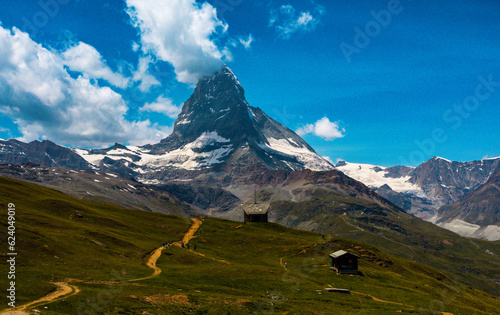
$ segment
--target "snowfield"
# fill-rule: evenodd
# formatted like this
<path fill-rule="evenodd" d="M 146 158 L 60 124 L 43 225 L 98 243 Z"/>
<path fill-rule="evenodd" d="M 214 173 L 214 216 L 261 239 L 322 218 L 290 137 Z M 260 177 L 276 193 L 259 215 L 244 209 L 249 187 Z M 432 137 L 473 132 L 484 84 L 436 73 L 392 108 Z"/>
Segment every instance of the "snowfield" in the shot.
<path fill-rule="evenodd" d="M 267 140 L 269 144 L 261 143 L 258 144 L 261 148 L 267 151 L 271 151 L 278 152 L 283 155 L 288 156 L 295 157 L 299 162 L 303 163 L 305 168 L 315 171 L 323 171 L 332 170 L 336 168 L 329 162 L 314 152 L 310 151 L 308 148 L 299 146 L 296 142 L 291 139 L 277 139 L 269 137 L 268 136 Z"/>
<path fill-rule="evenodd" d="M 94 166 L 98 166 L 105 157 L 115 160 L 124 160 L 140 167 L 134 169 L 140 173 L 146 172 L 141 167 L 156 169 L 164 167 L 176 167 L 191 170 L 208 167 L 222 162 L 224 158 L 233 151 L 233 146 L 229 144 L 230 140 L 222 137 L 215 132 L 204 132 L 194 141 L 176 150 L 171 151 L 161 155 L 154 155 L 147 151 L 135 146 L 130 146 L 125 149 L 114 149 L 107 152 L 107 154 L 90 154 L 90 150 L 74 149 L 72 150 Z M 220 148 L 209 151 L 203 152 L 203 148 L 217 143 L 224 144 Z M 137 161 L 134 162 L 130 155 L 138 157 Z"/>
<path fill-rule="evenodd" d="M 438 224 L 439 217 L 435 216 L 429 221 L 443 228 L 447 229 L 465 237 L 470 237 L 494 241 L 500 240 L 500 226 L 494 225 L 482 226 L 474 224 L 469 223 L 459 219 L 455 219 L 450 222 L 439 222 Z"/>
<path fill-rule="evenodd" d="M 392 190 L 403 193 L 411 193 L 424 198 L 422 189 L 418 186 L 409 182 L 410 177 L 409 176 L 397 178 L 386 177 L 387 172 L 385 167 L 367 164 L 351 163 L 346 162 L 346 165 L 342 166 L 336 166 L 337 170 L 341 171 L 348 176 L 361 182 L 371 188 L 378 188 L 386 184 L 391 187 Z"/>

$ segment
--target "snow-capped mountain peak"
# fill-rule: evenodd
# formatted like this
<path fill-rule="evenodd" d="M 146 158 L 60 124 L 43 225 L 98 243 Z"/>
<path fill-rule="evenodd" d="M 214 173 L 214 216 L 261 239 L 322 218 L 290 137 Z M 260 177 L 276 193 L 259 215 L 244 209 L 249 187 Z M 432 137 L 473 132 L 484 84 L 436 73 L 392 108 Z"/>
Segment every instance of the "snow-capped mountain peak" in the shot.
<path fill-rule="evenodd" d="M 192 95 L 185 103 L 174 125 L 173 133 L 159 143 L 140 147 L 125 147 L 117 145 L 105 150 L 74 150 L 87 161 L 96 166 L 127 168 L 139 174 L 147 174 L 172 169 L 197 170 L 224 166 L 233 167 L 254 167 L 266 169 L 301 170 L 306 168 L 317 171 L 334 169 L 333 165 L 321 157 L 301 138 L 294 132 L 270 118 L 259 108 L 250 106 L 246 100 L 243 87 L 229 67 L 225 66 L 210 76 L 203 77 L 198 83 Z"/>

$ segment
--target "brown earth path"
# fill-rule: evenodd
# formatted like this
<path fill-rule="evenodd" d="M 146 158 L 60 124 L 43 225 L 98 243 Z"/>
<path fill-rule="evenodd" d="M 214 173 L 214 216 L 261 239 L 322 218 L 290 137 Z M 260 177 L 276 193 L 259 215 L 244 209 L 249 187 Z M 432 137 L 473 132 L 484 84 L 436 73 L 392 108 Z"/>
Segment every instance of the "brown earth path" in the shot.
<path fill-rule="evenodd" d="M 164 248 L 161 245 L 159 248 L 155 249 L 151 255 L 150 255 L 146 261 L 146 265 L 150 268 L 154 270 L 152 274 L 146 277 L 128 280 L 129 281 L 140 281 L 153 278 L 159 275 L 163 271 L 158 267 L 156 265 L 157 261 L 161 255 Z M 203 222 L 197 218 L 191 219 L 193 223 L 186 234 L 184 236 L 182 240 L 186 245 L 189 241 L 194 237 L 194 235 L 199 228 Z M 172 244 L 176 246 L 181 247 L 181 241 L 177 241 Z"/>
<path fill-rule="evenodd" d="M 57 287 L 57 289 L 41 298 L 18 307 L 8 310 L 2 312 L 1 314 L 14 314 L 18 315 L 31 314 L 27 311 L 35 306 L 39 306 L 47 304 L 78 294 L 81 290 L 79 288 L 73 285 L 69 284 L 65 282 L 56 282 L 54 283 Z"/>
<path fill-rule="evenodd" d="M 196 237 L 195 235 L 194 235 L 201 225 L 203 221 L 197 218 L 195 218 L 190 220 L 194 221 L 193 222 L 193 224 L 185 235 L 182 240 L 184 243 L 184 245 L 188 244 L 190 240 Z M 190 252 L 200 256 L 214 260 L 228 265 L 232 265 L 233 264 L 224 260 L 218 259 L 204 255 L 191 249 L 189 249 Z M 180 241 L 176 242 L 172 244 L 179 247 L 182 247 Z"/>
<path fill-rule="evenodd" d="M 63 298 L 66 298 L 79 293 L 80 289 L 76 286 L 65 282 L 52 283 L 57 286 L 57 289 L 41 298 L 18 307 L 2 311 L 0 314 L 13 314 L 20 315 L 31 314 L 27 311 L 35 306 L 48 304 L 59 300 Z M 153 269 L 153 273 L 149 276 L 146 277 L 128 280 L 129 281 L 140 281 L 153 278 L 159 275 L 163 271 L 155 265 L 161 254 L 163 249 L 163 245 L 153 251 L 151 255 L 146 259 L 146 264 L 149 268 Z M 186 245 L 191 240 L 198 229 L 201 226 L 202 222 L 199 218 L 192 218 L 193 224 L 184 236 L 182 240 Z M 74 279 L 69 282 L 86 282 L 84 281 Z M 173 244 L 180 247 L 180 241 Z M 199 255 L 207 257 L 205 255 L 194 252 Z M 222 262 L 229 264 L 228 262 L 219 260 Z"/>
<path fill-rule="evenodd" d="M 153 269 L 153 273 L 151 275 L 141 278 L 127 280 L 130 282 L 133 281 L 140 281 L 153 278 L 159 275 L 162 271 L 159 267 L 155 266 L 157 261 L 161 255 L 163 248 L 164 247 L 160 247 L 156 249 L 155 249 L 152 254 L 148 257 L 146 261 L 146 265 L 150 268 Z"/>
<path fill-rule="evenodd" d="M 194 235 L 201 225 L 203 221 L 197 218 L 192 218 L 194 219 L 191 219 L 193 223 L 188 231 L 184 236 L 182 240 L 186 246 L 186 244 L 188 244 L 191 239 L 194 238 Z M 179 247 L 181 247 L 181 241 L 177 241 L 172 244 Z"/>

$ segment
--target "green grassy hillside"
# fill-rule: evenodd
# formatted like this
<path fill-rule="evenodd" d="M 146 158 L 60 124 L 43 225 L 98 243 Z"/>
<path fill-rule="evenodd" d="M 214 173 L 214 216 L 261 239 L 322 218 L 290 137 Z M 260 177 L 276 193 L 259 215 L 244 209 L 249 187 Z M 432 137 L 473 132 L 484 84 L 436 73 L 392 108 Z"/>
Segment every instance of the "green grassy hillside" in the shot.
<path fill-rule="evenodd" d="M 156 265 L 163 270 L 158 276 L 140 281 L 127 281 L 151 275 L 152 271 L 144 263 L 149 254 L 163 242 L 180 241 L 191 225 L 191 220 L 159 214 L 123 209 L 110 205 L 78 200 L 56 191 L 32 184 L 0 177 L 0 208 L 7 209 L 8 202 L 16 204 L 17 250 L 17 291 L 18 305 L 38 299 L 56 288 L 49 282 L 64 281 L 78 288 L 81 292 L 49 304 L 34 306 L 44 314 L 251 314 L 330 314 L 336 312 L 347 314 L 383 314 L 400 311 L 411 313 L 495 314 L 500 308 L 500 302 L 490 295 L 459 283 L 433 268 L 384 253 L 372 246 L 361 242 L 291 229 L 275 224 L 241 224 L 237 222 L 206 218 L 190 243 L 191 251 L 174 246 L 169 250 L 164 250 Z M 329 270 L 328 254 L 339 249 L 346 249 L 361 256 L 359 268 L 363 276 L 337 275 Z M 6 211 L 2 211 L 0 229 L 2 244 L 1 252 L 6 254 Z M 323 290 L 328 287 L 351 289 L 351 294 L 329 293 Z M 0 263 L 0 274 L 7 274 L 6 256 Z M 7 278 L 0 277 L 1 288 L 7 288 Z M 282 267 L 285 260 L 289 268 Z M 3 298 L 3 307 L 8 302 Z"/>
<path fill-rule="evenodd" d="M 276 222 L 291 227 L 310 230 L 320 233 L 357 240 L 371 244 L 385 252 L 434 267 L 444 273 L 449 277 L 468 285 L 494 295 L 498 295 L 499 284 L 495 280 L 500 278 L 500 242 L 492 242 L 462 237 L 455 233 L 402 212 L 396 212 L 386 211 L 375 204 L 354 198 L 349 199 L 332 195 L 327 190 L 317 189 L 314 193 L 314 197 L 309 200 L 301 202 L 273 202 L 270 212 Z"/>

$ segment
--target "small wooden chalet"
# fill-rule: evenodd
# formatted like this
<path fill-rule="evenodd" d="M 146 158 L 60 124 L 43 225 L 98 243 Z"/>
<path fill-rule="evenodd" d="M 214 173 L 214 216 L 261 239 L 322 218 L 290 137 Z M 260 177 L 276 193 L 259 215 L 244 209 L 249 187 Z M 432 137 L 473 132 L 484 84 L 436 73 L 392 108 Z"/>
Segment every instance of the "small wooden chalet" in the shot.
<path fill-rule="evenodd" d="M 268 211 L 270 206 L 271 205 L 266 203 L 260 204 L 253 204 L 247 203 L 249 204 L 242 204 L 242 206 L 244 213 L 244 222 L 268 222 Z"/>
<path fill-rule="evenodd" d="M 339 250 L 329 255 L 332 260 L 331 263 L 331 269 L 336 271 L 340 274 L 358 274 L 358 262 L 359 256 L 355 255 L 343 250 Z"/>

